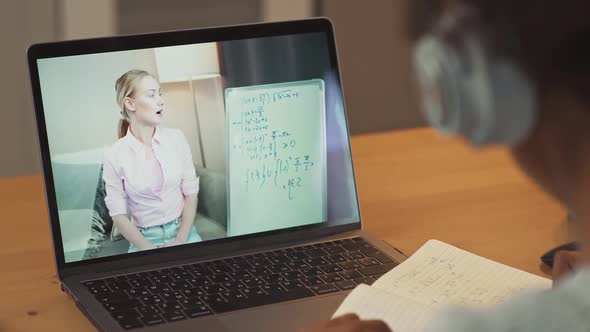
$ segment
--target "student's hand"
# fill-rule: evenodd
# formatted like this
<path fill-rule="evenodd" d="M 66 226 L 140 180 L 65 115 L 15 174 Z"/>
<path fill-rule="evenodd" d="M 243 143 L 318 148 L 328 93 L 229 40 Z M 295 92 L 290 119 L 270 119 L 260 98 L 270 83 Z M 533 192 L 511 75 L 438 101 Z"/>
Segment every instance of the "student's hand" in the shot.
<path fill-rule="evenodd" d="M 392 332 L 389 328 L 383 321 L 375 320 L 360 320 L 358 316 L 354 314 L 347 314 L 325 322 L 317 324 L 317 325 L 302 329 L 301 332 Z"/>
<path fill-rule="evenodd" d="M 581 253 L 576 251 L 570 251 L 562 250 L 555 253 L 552 274 L 554 286 L 556 285 L 565 278 L 578 269 L 584 264 Z"/>

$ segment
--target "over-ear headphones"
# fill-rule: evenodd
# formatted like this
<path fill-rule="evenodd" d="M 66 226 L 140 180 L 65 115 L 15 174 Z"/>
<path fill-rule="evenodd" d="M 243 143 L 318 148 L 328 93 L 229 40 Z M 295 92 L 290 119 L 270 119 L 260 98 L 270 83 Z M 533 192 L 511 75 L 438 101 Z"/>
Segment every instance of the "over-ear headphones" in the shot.
<path fill-rule="evenodd" d="M 422 95 L 422 108 L 429 124 L 447 134 L 460 134 L 467 138 L 472 145 L 479 146 L 493 144 L 515 146 L 522 142 L 528 135 L 534 125 L 536 118 L 536 93 L 533 85 L 515 63 L 509 59 L 492 54 L 487 36 L 478 24 L 472 24 L 478 18 L 472 11 L 463 11 L 444 15 L 438 22 L 433 30 L 418 41 L 414 51 L 414 61 L 416 68 L 417 77 Z"/>

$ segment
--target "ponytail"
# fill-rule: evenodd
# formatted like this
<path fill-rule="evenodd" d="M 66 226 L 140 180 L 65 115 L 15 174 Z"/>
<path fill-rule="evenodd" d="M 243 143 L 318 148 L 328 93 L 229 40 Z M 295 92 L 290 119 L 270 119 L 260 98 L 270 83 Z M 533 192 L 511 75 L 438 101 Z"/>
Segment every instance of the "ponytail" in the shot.
<path fill-rule="evenodd" d="M 119 122 L 118 129 L 119 127 L 118 134 L 118 138 L 122 138 L 122 137 L 126 136 L 129 126 L 130 125 L 127 119 L 120 119 Z"/>

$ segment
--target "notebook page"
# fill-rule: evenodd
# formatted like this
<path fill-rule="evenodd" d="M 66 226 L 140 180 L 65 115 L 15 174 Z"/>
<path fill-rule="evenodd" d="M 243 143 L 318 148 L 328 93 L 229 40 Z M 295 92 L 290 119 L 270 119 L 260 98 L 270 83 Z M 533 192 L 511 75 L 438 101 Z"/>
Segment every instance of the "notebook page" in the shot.
<path fill-rule="evenodd" d="M 551 281 L 546 279 L 473 254 L 436 240 L 430 240 L 413 255 L 397 267 L 387 273 L 374 283 L 373 287 L 412 299 L 423 304 L 437 307 L 452 304 L 468 306 L 477 306 L 497 304 L 514 295 L 534 289 L 547 289 L 551 287 Z"/>
<path fill-rule="evenodd" d="M 410 332 L 423 331 L 427 327 L 435 314 L 435 310 L 430 307 L 411 300 L 364 284 L 359 284 L 347 297 L 335 313 L 333 317 L 337 317 L 347 313 L 355 313 L 362 319 L 379 319 L 384 321 L 394 332 Z"/>

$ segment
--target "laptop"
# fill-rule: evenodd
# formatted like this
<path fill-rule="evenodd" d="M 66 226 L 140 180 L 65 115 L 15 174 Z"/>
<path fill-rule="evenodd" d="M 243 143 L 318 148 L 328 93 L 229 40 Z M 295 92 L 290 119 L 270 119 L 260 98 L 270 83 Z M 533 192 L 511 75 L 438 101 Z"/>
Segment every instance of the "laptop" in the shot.
<path fill-rule="evenodd" d="M 362 228 L 333 28 L 329 19 L 318 19 L 221 27 L 58 42 L 32 45 L 27 52 L 56 266 L 62 289 L 100 331 L 295 331 L 314 322 L 329 319 L 348 292 L 360 283 L 370 284 L 405 259 L 401 252 L 364 232 Z"/>

